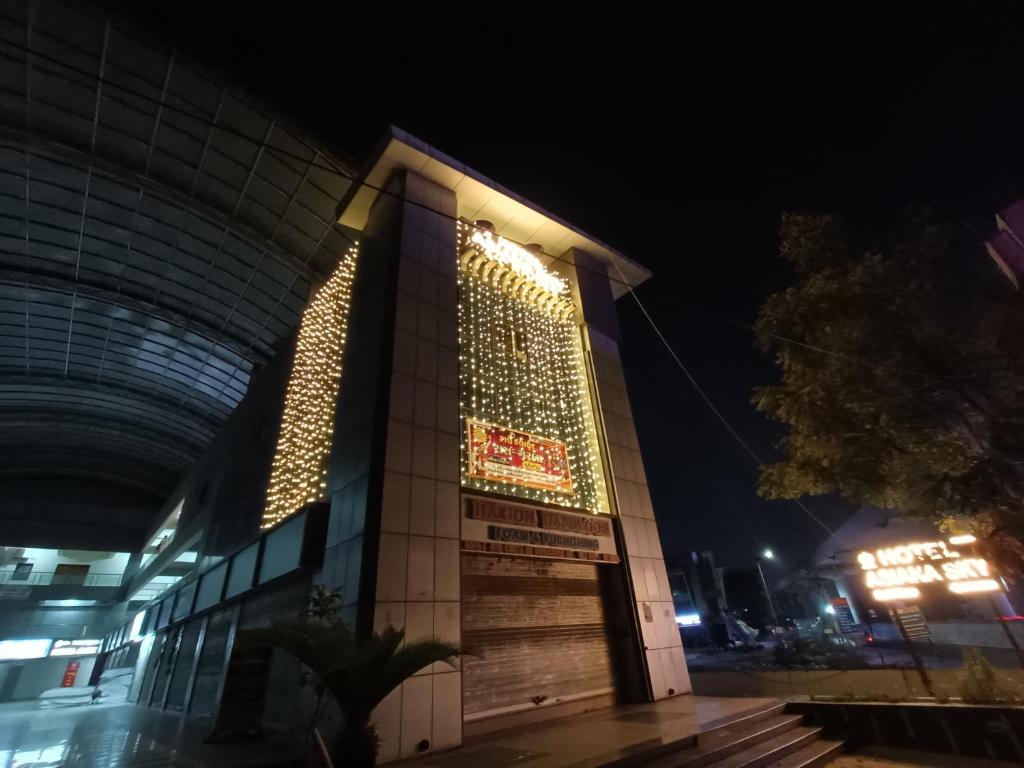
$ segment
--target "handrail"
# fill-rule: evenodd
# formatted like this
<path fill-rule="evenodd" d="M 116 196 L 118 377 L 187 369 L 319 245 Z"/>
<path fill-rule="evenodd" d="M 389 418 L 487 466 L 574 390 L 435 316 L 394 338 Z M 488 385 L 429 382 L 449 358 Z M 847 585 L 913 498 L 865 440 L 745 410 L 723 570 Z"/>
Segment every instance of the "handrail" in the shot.
<path fill-rule="evenodd" d="M 122 582 L 124 573 L 88 573 L 84 574 L 66 573 L 58 573 L 54 571 L 34 571 L 24 574 L 18 574 L 13 571 L 0 571 L 0 584 L 6 584 L 30 586 L 46 586 L 51 585 L 97 587 L 118 587 Z"/>

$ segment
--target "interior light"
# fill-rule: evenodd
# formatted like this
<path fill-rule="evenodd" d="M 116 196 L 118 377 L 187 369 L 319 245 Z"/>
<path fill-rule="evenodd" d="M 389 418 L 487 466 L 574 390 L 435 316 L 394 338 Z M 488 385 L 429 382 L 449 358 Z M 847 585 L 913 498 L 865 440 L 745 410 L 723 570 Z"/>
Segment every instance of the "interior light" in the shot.
<path fill-rule="evenodd" d="M 965 581 L 953 582 L 948 584 L 948 588 L 953 592 L 957 594 L 966 594 L 983 592 L 1000 591 L 1000 584 L 995 579 L 983 579 L 981 580 Z"/>
<path fill-rule="evenodd" d="M 915 587 L 891 587 L 893 588 L 875 589 L 872 593 L 875 600 L 882 602 L 893 600 L 915 599 L 920 597 L 920 591 Z"/>
<path fill-rule="evenodd" d="M 0 640 L 0 660 L 15 660 L 39 658 L 45 657 L 48 653 L 53 639 L 45 639 L 33 638 L 31 639 L 18 639 Z"/>

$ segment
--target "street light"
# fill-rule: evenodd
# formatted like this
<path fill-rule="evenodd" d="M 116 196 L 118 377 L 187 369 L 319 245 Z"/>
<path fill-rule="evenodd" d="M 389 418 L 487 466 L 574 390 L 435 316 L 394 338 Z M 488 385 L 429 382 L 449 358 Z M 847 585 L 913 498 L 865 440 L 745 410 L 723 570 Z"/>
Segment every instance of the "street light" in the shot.
<path fill-rule="evenodd" d="M 774 626 L 778 628 L 778 619 L 770 591 L 768 588 L 761 564 L 761 557 L 755 559 L 755 561 L 762 583 L 768 603 Z M 765 559 L 774 560 L 774 554 L 771 549 L 766 548 L 761 554 Z"/>

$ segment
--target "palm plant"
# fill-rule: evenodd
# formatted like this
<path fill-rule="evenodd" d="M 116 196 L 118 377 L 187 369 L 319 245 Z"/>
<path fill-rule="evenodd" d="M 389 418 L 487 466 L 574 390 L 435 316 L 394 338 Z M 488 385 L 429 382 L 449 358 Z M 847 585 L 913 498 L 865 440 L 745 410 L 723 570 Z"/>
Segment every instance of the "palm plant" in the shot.
<path fill-rule="evenodd" d="M 315 702 L 311 722 L 314 730 L 321 716 L 326 693 L 333 699 L 342 715 L 342 725 L 332 751 L 336 759 L 344 756 L 344 765 L 365 768 L 375 766 L 379 740 L 370 719 L 374 709 L 388 694 L 417 672 L 432 663 L 449 660 L 460 652 L 456 646 L 434 640 L 404 643 L 405 632 L 389 627 L 360 641 L 348 625 L 332 616 L 326 620 L 307 616 L 301 619 L 277 620 L 268 628 L 245 630 L 246 640 L 270 644 L 290 654 L 303 663 L 313 675 Z"/>

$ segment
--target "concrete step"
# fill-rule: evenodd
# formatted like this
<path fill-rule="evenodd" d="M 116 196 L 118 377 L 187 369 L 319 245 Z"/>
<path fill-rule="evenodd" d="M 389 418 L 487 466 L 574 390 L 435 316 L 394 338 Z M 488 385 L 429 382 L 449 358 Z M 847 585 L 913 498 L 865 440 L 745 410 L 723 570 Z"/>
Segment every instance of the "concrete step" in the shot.
<path fill-rule="evenodd" d="M 774 708 L 767 712 L 745 717 L 699 734 L 696 745 L 666 754 L 643 764 L 647 768 L 702 768 L 716 763 L 760 743 L 783 735 L 799 727 L 803 719 L 801 715 L 776 714 Z"/>
<path fill-rule="evenodd" d="M 753 711 L 736 716 L 727 717 L 716 721 L 712 721 L 706 724 L 698 736 L 711 734 L 721 729 L 743 727 L 777 716 L 785 714 L 786 702 L 778 702 Z"/>
<path fill-rule="evenodd" d="M 830 763 L 842 754 L 844 749 L 844 741 L 825 739 L 818 739 L 777 761 L 769 764 L 766 768 L 820 768 Z"/>
<path fill-rule="evenodd" d="M 799 726 L 785 731 L 768 739 L 759 740 L 753 745 L 722 759 L 710 763 L 710 768 L 764 768 L 798 751 L 821 738 L 822 728 L 814 726 Z"/>

